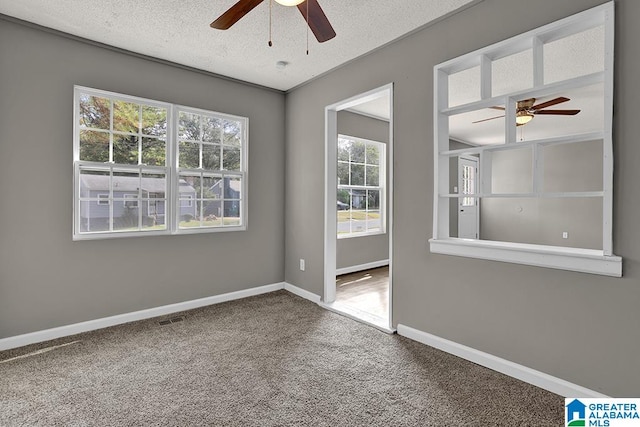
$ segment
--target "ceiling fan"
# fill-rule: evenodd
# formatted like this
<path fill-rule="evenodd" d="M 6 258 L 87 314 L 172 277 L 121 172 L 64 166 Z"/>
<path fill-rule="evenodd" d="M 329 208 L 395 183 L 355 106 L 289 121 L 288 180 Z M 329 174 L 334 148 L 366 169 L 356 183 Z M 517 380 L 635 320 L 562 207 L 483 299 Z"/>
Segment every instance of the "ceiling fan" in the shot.
<path fill-rule="evenodd" d="M 335 37 L 336 33 L 319 4 L 317 0 L 276 0 L 276 2 L 285 6 L 297 6 L 315 36 L 320 44 Z M 265 0 L 240 0 L 209 25 L 216 29 L 225 30 L 229 28 L 253 9 Z"/>
<path fill-rule="evenodd" d="M 535 105 L 536 98 L 525 99 L 517 102 L 516 113 L 516 126 L 523 126 L 529 122 L 537 115 L 577 115 L 581 110 L 572 109 L 570 110 L 546 110 L 546 108 L 569 101 L 571 99 L 564 97 L 558 97 L 554 99 Z M 498 116 L 472 122 L 473 123 L 478 123 L 505 117 L 505 115 Z M 492 109 L 505 110 L 505 107 L 489 107 Z"/>

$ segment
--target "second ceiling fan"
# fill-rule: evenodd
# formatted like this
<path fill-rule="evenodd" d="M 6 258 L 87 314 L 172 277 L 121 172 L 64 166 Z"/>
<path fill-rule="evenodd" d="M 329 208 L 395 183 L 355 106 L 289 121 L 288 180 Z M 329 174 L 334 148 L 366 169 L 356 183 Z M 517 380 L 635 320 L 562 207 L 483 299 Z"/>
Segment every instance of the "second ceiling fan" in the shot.
<path fill-rule="evenodd" d="M 335 37 L 337 35 L 317 0 L 277 0 L 275 1 L 285 6 L 297 6 L 318 41 L 322 43 Z M 240 0 L 209 25 L 216 29 L 225 30 L 229 28 L 253 9 L 265 0 Z"/>
<path fill-rule="evenodd" d="M 533 119 L 537 115 L 577 115 L 581 110 L 574 109 L 558 110 L 546 110 L 546 108 L 562 103 L 570 101 L 570 99 L 565 97 L 558 97 L 549 101 L 534 105 L 536 100 L 536 98 L 525 99 L 517 102 L 516 111 L 516 126 L 523 126 Z M 472 122 L 473 123 L 478 123 L 505 117 L 505 115 L 498 116 Z M 505 107 L 490 107 L 490 108 L 504 111 Z"/>

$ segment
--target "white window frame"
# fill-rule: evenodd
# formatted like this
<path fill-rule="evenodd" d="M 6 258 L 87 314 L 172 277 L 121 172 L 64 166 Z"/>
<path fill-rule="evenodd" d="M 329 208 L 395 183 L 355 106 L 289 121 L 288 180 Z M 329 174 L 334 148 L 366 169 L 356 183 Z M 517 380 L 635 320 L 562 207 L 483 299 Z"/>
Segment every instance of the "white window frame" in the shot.
<path fill-rule="evenodd" d="M 379 191 L 379 208 L 381 225 L 380 230 L 364 231 L 352 231 L 348 233 L 337 233 L 337 239 L 345 239 L 377 235 L 386 234 L 386 153 L 387 145 L 382 142 L 367 139 L 343 134 L 338 134 L 338 146 L 340 139 L 347 139 L 360 142 L 365 143 L 365 163 L 353 162 L 349 159 L 348 164 L 361 164 L 365 167 L 364 181 L 364 185 L 342 185 L 338 183 L 337 189 L 361 190 L 365 191 L 370 190 Z M 366 182 L 366 166 L 373 166 L 373 164 L 366 163 L 366 144 L 378 146 L 378 169 L 379 181 L 377 186 L 369 186 Z M 344 211 L 354 211 L 351 203 L 349 209 Z M 364 211 L 369 213 L 368 206 Z M 345 162 L 338 160 L 337 164 Z"/>
<path fill-rule="evenodd" d="M 431 252 L 437 253 L 538 266 L 620 277 L 622 273 L 622 259 L 612 253 L 613 185 L 613 143 L 612 139 L 613 101 L 614 3 L 610 2 L 435 66 L 434 75 L 434 192 L 433 237 L 429 240 Z M 491 150 L 510 149 L 509 145 L 516 141 L 515 113 L 517 100 L 554 94 L 569 87 L 578 87 L 603 81 L 604 87 L 604 127 L 602 132 L 518 143 L 517 148 L 527 144 L 537 150 L 544 145 L 560 143 L 573 143 L 595 139 L 603 139 L 603 191 L 590 194 L 561 195 L 565 197 L 602 197 L 603 211 L 603 223 L 602 250 L 598 250 L 494 241 L 462 239 L 449 236 L 449 198 L 462 196 L 449 193 L 449 158 L 466 154 L 480 154 L 480 198 L 487 187 L 485 181 L 490 180 L 482 163 L 485 156 L 489 162 Z M 605 46 L 604 71 L 597 73 L 548 84 L 544 84 L 544 43 L 566 37 L 603 24 L 605 31 Z M 449 150 L 449 116 L 497 105 L 506 105 L 505 135 L 506 143 L 502 146 L 483 146 L 460 150 Z M 491 92 L 491 59 L 522 51 L 523 46 L 533 50 L 533 88 L 494 97 Z M 480 100 L 449 108 L 448 75 L 477 66 L 480 68 Z"/>
<path fill-rule="evenodd" d="M 177 136 L 174 144 L 176 148 L 174 161 L 176 177 L 173 181 L 175 194 L 178 193 L 179 182 L 182 176 L 196 175 L 201 174 L 202 177 L 220 177 L 222 188 L 222 196 L 219 200 L 222 212 L 220 226 L 207 226 L 180 228 L 179 224 L 180 220 L 179 209 L 180 197 L 176 197 L 176 204 L 179 213 L 173 217 L 172 226 L 175 234 L 190 234 L 211 231 L 219 232 L 230 231 L 242 231 L 247 229 L 247 208 L 248 192 L 247 177 L 248 155 L 248 118 L 179 105 L 174 106 L 176 128 L 175 135 L 178 134 L 177 126 L 180 112 L 216 118 L 222 120 L 236 121 L 241 123 L 240 170 L 206 169 L 202 168 L 202 155 L 200 159 L 200 167 L 196 169 L 179 167 L 179 144 Z M 240 201 L 240 225 L 225 225 L 224 207 L 226 202 Z M 240 178 L 241 184 L 240 199 L 227 199 L 224 195 L 224 178 Z M 221 134 L 220 145 L 222 151 L 225 145 Z M 206 222 L 205 215 L 201 213 L 200 221 Z M 192 200 L 197 203 L 202 199 L 197 196 Z M 213 145 L 202 142 L 199 143 L 206 145 Z M 221 161 L 224 153 L 221 151 Z"/>
<path fill-rule="evenodd" d="M 247 172 L 248 160 L 248 118 L 211 111 L 192 108 L 169 103 L 76 85 L 74 91 L 73 160 L 74 164 L 73 231 L 73 240 L 91 240 L 111 238 L 158 235 L 170 235 L 236 231 L 244 231 L 247 227 L 248 205 L 248 176 Z M 224 176 L 241 177 L 241 195 L 240 204 L 241 216 L 239 225 L 201 227 L 186 229 L 179 229 L 180 205 L 178 155 L 178 139 L 177 135 L 179 111 L 188 111 L 240 122 L 242 126 L 240 151 L 241 161 L 240 171 L 229 172 L 223 170 Z M 138 165 L 128 164 L 117 164 L 113 162 L 113 154 L 110 149 L 108 162 L 95 162 L 80 160 L 80 131 L 86 129 L 80 126 L 79 100 L 81 95 L 85 95 L 109 98 L 116 100 L 164 108 L 167 112 L 166 155 L 166 164 L 162 166 L 142 164 L 142 138 L 139 134 Z M 155 202 L 164 201 L 165 229 L 153 230 L 120 231 L 111 229 L 106 231 L 82 231 L 80 210 L 82 202 L 93 201 L 101 205 L 108 205 L 112 216 L 113 212 L 113 190 L 94 197 L 80 197 L 80 181 L 81 171 L 86 169 L 103 171 L 111 174 L 115 171 L 137 173 L 142 177 L 146 174 L 157 174 L 164 175 L 166 180 L 165 198 L 154 198 Z M 136 195 L 126 194 L 121 198 L 124 205 L 127 201 L 126 198 L 136 198 L 138 208 L 142 199 L 141 194 Z M 111 139 L 120 132 L 112 130 L 103 130 L 109 133 Z M 108 198 L 107 203 L 103 202 L 104 194 Z M 193 200 L 192 196 L 189 207 L 193 207 Z M 138 216 L 143 215 L 140 210 Z"/>

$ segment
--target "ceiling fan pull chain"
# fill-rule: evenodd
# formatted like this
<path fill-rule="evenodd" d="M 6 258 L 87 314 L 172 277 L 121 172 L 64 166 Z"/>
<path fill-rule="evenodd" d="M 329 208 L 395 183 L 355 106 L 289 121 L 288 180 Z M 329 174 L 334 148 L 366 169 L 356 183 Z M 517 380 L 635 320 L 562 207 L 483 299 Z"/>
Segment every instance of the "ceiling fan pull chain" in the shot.
<path fill-rule="evenodd" d="M 273 43 L 272 45 L 272 0 L 269 0 L 269 39 L 268 43 L 269 47 L 272 47 Z"/>
<path fill-rule="evenodd" d="M 306 23 L 307 21 L 306 30 L 306 54 L 309 55 L 309 8 L 309 1 L 307 0 L 306 3 Z"/>

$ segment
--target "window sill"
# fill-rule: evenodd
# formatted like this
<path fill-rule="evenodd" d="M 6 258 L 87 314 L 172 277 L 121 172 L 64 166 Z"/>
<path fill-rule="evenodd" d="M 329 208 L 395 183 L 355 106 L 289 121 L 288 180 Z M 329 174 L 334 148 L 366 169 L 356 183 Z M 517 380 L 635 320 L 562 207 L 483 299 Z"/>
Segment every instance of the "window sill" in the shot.
<path fill-rule="evenodd" d="M 600 250 L 596 250 L 562 247 L 490 241 L 481 241 L 469 239 L 449 238 L 447 239 L 430 239 L 430 251 L 434 253 L 498 261 L 588 273 L 616 277 L 622 277 L 622 258 L 614 255 L 607 256 Z"/>

